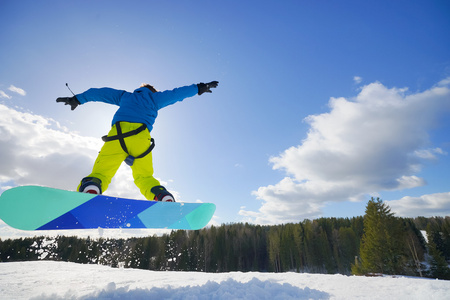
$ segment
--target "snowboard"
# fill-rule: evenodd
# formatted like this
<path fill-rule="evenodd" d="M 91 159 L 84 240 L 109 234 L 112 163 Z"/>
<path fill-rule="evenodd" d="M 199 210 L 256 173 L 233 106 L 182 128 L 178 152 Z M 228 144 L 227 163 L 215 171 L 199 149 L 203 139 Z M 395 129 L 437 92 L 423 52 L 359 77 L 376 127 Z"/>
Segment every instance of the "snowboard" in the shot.
<path fill-rule="evenodd" d="M 111 197 L 104 195 L 96 195 L 38 186 L 20 186 L 4 191 L 0 197 L 0 219 L 10 226 L 22 230 L 55 230 L 78 229 L 110 228 L 159 228 L 193 230 L 201 229 L 209 223 L 215 211 L 215 203 L 196 203 L 162 202 Z"/>

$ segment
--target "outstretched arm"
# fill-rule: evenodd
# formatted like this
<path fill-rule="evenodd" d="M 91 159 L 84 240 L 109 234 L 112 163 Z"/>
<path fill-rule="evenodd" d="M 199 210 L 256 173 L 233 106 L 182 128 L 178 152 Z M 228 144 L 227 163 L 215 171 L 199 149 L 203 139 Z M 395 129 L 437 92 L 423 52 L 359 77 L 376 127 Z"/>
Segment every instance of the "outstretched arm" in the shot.
<path fill-rule="evenodd" d="M 154 92 L 153 97 L 159 109 L 172 104 L 176 102 L 184 100 L 186 98 L 191 97 L 197 94 L 200 95 L 206 92 L 211 93 L 210 89 L 218 86 L 218 81 L 214 81 L 206 84 L 204 83 L 195 84 L 178 88 L 171 90 L 155 93 Z"/>
<path fill-rule="evenodd" d="M 102 102 L 110 104 L 120 105 L 120 100 L 123 94 L 128 92 L 122 90 L 118 90 L 110 88 L 92 88 L 83 93 L 78 94 L 73 97 L 65 97 L 57 98 L 56 102 L 62 102 L 66 104 L 71 106 L 71 110 L 74 110 L 78 105 L 83 104 L 87 102 Z"/>

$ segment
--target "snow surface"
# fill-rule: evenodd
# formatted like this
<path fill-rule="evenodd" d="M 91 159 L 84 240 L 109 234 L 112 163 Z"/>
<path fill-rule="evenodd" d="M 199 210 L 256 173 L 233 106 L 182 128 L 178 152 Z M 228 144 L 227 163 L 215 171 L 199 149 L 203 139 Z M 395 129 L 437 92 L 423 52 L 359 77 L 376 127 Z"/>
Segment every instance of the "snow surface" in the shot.
<path fill-rule="evenodd" d="M 43 261 L 0 263 L 0 299 L 163 299 L 299 299 L 450 299 L 450 281 L 427 279 L 401 276 L 369 277 L 296 273 L 273 273 L 243 272 L 219 273 L 181 272 L 161 272 L 131 269 L 115 268 L 99 265 L 85 265 L 65 262 Z"/>

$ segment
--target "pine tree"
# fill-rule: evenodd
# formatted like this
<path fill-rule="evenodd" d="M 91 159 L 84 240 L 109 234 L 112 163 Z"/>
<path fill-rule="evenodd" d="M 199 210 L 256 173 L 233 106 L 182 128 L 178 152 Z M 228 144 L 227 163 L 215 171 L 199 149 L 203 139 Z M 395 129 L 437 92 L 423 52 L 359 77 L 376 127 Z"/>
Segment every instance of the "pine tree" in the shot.
<path fill-rule="evenodd" d="M 402 232 L 399 222 L 395 218 L 389 207 L 378 198 L 375 200 L 373 197 L 368 203 L 366 209 L 366 213 L 364 217 L 364 234 L 362 238 L 362 242 L 360 248 L 360 253 L 362 264 L 362 271 L 366 273 L 381 273 L 392 274 L 400 272 L 401 264 L 400 258 L 403 254 L 400 248 L 399 242 Z"/>
<path fill-rule="evenodd" d="M 349 267 L 354 260 L 355 256 L 359 253 L 358 246 L 359 246 L 357 237 L 351 227 L 342 227 L 338 229 L 340 230 L 335 229 L 334 233 L 335 245 L 334 244 L 335 259 L 338 265 L 338 269 L 339 273 L 347 274 L 350 270 Z"/>
<path fill-rule="evenodd" d="M 437 249 L 436 245 L 431 239 L 428 245 L 428 249 L 430 257 L 430 275 L 432 278 L 436 278 L 448 280 L 450 279 L 450 269 L 446 260 L 444 256 L 441 251 Z"/>
<path fill-rule="evenodd" d="M 443 255 L 447 261 L 450 260 L 450 217 L 446 216 L 443 220 L 441 227 L 441 231 L 443 243 L 442 248 L 441 250 Z"/>
<path fill-rule="evenodd" d="M 268 243 L 267 241 L 268 247 L 269 257 L 270 261 L 272 264 L 275 272 L 282 272 L 280 254 L 280 237 L 279 228 L 274 226 L 269 230 L 268 237 Z"/>

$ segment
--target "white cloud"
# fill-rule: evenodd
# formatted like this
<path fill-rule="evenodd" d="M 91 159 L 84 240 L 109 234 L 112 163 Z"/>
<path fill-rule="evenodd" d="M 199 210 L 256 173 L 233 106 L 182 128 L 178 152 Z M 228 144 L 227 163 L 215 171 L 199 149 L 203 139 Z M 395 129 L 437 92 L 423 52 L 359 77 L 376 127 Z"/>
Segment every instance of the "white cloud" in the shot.
<path fill-rule="evenodd" d="M 44 185 L 74 190 L 79 181 L 82 174 L 90 171 L 88 166 L 92 165 L 101 143 L 95 139 L 83 137 L 69 132 L 53 120 L 37 115 L 17 111 L 4 105 L 0 105 L 0 161 L 1 165 L 0 172 L 0 186 L 11 182 L 18 185 L 29 184 Z"/>
<path fill-rule="evenodd" d="M 0 90 L 0 98 L 4 98 L 11 99 L 11 96 L 10 96 L 4 92 L 5 91 Z"/>
<path fill-rule="evenodd" d="M 413 175 L 414 176 L 406 176 L 404 175 L 399 178 L 395 179 L 398 183 L 398 185 L 396 189 L 401 190 L 408 189 L 412 188 L 426 185 L 426 183 L 424 179 Z"/>
<path fill-rule="evenodd" d="M 449 86 L 450 84 L 450 77 L 448 77 L 440 81 L 437 85 L 438 86 Z"/>
<path fill-rule="evenodd" d="M 81 136 L 75 133 L 70 132 L 56 121 L 37 115 L 21 112 L 0 104 L 0 191 L 5 190 L 11 186 L 35 184 L 70 190 L 75 190 L 80 180 L 91 172 L 94 161 L 103 143 L 100 139 Z M 129 166 L 122 166 L 117 173 L 106 194 L 126 197 L 144 199 L 134 184 Z"/>
<path fill-rule="evenodd" d="M 362 82 L 362 77 L 358 76 L 354 76 L 353 79 L 356 84 L 358 84 Z"/>
<path fill-rule="evenodd" d="M 26 94 L 26 93 L 23 89 L 16 87 L 13 85 L 11 85 L 8 89 L 11 91 L 23 96 L 27 95 Z"/>
<path fill-rule="evenodd" d="M 423 216 L 428 217 L 437 216 L 450 215 L 450 191 L 445 193 L 438 193 L 420 196 L 421 197 L 404 197 L 398 200 L 386 201 L 386 202 L 394 213 L 399 216 L 406 217 L 412 217 Z"/>
<path fill-rule="evenodd" d="M 418 157 L 424 159 L 437 159 L 436 154 L 444 155 L 448 154 L 445 152 L 440 148 L 436 148 L 434 149 L 423 149 L 414 151 L 414 154 Z"/>
<path fill-rule="evenodd" d="M 311 125 L 306 139 L 300 145 L 291 147 L 279 155 L 270 159 L 274 169 L 286 171 L 287 177 L 277 184 L 259 188 L 254 194 L 258 199 L 262 200 L 262 205 L 258 212 L 240 211 L 241 215 L 258 223 L 270 223 L 293 222 L 306 218 L 321 216 L 321 209 L 327 202 L 356 201 L 363 199 L 365 195 L 385 191 L 417 187 L 425 184 L 425 180 L 414 175 L 421 169 L 423 159 L 435 158 L 443 150 L 423 150 L 429 143 L 427 131 L 433 126 L 438 115 L 450 109 L 450 89 L 441 81 L 439 85 L 420 93 L 406 95 L 407 89 L 388 88 L 377 82 L 364 86 L 354 99 L 331 98 L 329 102 L 330 112 L 307 117 L 306 121 Z"/>

